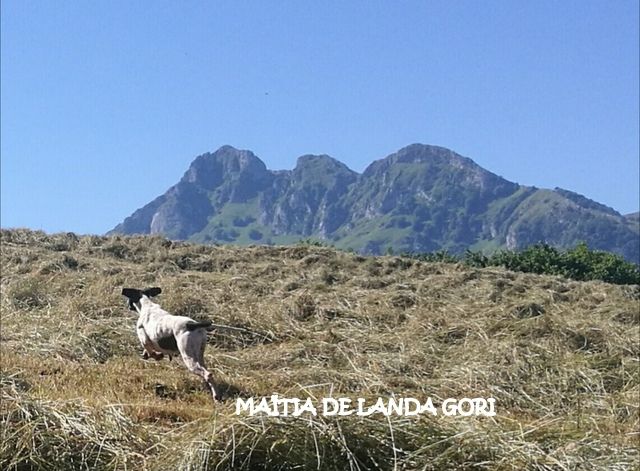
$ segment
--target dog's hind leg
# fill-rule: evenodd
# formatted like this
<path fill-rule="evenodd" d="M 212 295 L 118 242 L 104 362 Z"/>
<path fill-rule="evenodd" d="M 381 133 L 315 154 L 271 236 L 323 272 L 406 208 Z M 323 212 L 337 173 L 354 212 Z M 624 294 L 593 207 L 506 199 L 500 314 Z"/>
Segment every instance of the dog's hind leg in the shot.
<path fill-rule="evenodd" d="M 216 401 L 221 400 L 221 397 L 217 395 L 213 382 L 211 373 L 199 362 L 195 359 L 187 355 L 183 354 L 182 358 L 187 368 L 193 373 L 201 377 L 209 388 L 212 395 L 213 400 Z"/>
<path fill-rule="evenodd" d="M 201 377 L 209 389 L 212 395 L 214 401 L 221 400 L 222 396 L 217 394 L 211 374 L 205 367 L 204 362 L 204 349 L 206 345 L 206 334 L 200 338 L 192 334 L 183 336 L 178 340 L 178 346 L 183 360 L 187 368 L 193 373 Z"/>

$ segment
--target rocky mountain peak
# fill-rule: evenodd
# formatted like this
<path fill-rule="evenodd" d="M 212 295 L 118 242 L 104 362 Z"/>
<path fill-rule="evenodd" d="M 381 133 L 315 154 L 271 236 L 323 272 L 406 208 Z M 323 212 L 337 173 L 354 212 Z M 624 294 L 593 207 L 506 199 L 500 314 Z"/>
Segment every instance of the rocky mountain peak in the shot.
<path fill-rule="evenodd" d="M 358 174 L 350 169 L 343 163 L 327 155 L 313 155 L 309 154 L 298 157 L 296 166 L 292 172 L 292 180 L 298 184 L 307 185 L 324 185 L 327 189 L 336 185 L 345 186 L 353 182 L 358 178 Z"/>
<path fill-rule="evenodd" d="M 461 156 L 449 149 L 443 147 L 418 143 L 415 143 L 404 147 L 391 156 L 393 158 L 397 161 L 404 162 L 424 161 L 428 159 L 456 160 L 462 157 Z"/>
<path fill-rule="evenodd" d="M 199 156 L 194 160 L 183 177 L 182 181 L 194 184 L 205 189 L 211 190 L 221 185 L 224 180 L 239 178 L 244 177 L 249 180 L 261 180 L 268 176 L 269 172 L 264 163 L 250 151 L 246 150 L 240 150 L 228 145 L 226 145 L 211 153 L 206 153 Z"/>
<path fill-rule="evenodd" d="M 325 154 L 306 154 L 298 157 L 295 169 L 293 170 L 301 170 L 309 168 L 336 168 L 346 170 L 352 172 L 346 165 L 330 156 Z"/>
<path fill-rule="evenodd" d="M 462 156 L 449 149 L 437 146 L 421 144 L 412 144 L 401 149 L 394 153 L 369 165 L 363 174 L 365 176 L 385 171 L 390 168 L 402 165 L 420 164 L 431 171 L 438 171 L 442 169 L 465 169 L 469 171 L 474 171 L 481 170 L 487 172 L 470 159 Z"/>

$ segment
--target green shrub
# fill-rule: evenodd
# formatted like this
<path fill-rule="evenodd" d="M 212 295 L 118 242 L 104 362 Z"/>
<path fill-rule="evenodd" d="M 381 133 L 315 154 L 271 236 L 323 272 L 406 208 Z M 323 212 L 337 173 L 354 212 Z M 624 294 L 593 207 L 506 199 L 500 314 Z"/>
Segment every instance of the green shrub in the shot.
<path fill-rule="evenodd" d="M 307 238 L 297 241 L 297 245 L 299 246 L 318 247 L 330 247 L 328 246 L 330 245 L 325 242 L 316 239 L 310 238 Z"/>
<path fill-rule="evenodd" d="M 640 284 L 640 270 L 637 266 L 627 262 L 621 257 L 615 254 L 602 251 L 590 251 L 585 243 L 580 243 L 573 249 L 563 254 L 565 263 L 564 267 L 566 276 L 579 280 L 601 280 L 607 282 L 619 284 Z"/>
<path fill-rule="evenodd" d="M 532 273 L 558 275 L 581 281 L 598 280 L 618 284 L 640 284 L 640 271 L 638 267 L 624 260 L 621 256 L 603 251 L 590 250 L 585 243 L 579 243 L 576 247 L 567 251 L 561 251 L 546 244 L 536 244 L 520 252 L 503 251 L 495 254 L 489 258 L 488 265 L 504 267 L 511 270 Z"/>
<path fill-rule="evenodd" d="M 580 281 L 600 280 L 609 283 L 626 285 L 635 284 L 640 284 L 640 267 L 627 261 L 619 255 L 602 251 L 590 250 L 585 243 L 581 241 L 575 248 L 566 251 L 562 251 L 547 244 L 535 244 L 521 251 L 499 251 L 490 256 L 468 250 L 460 257 L 441 250 L 436 252 L 404 255 L 423 261 L 453 263 L 461 262 L 468 266 L 479 268 L 490 266 L 500 266 L 512 271 L 563 276 L 569 278 Z"/>
<path fill-rule="evenodd" d="M 421 261 L 430 262 L 456 263 L 461 260 L 455 255 L 450 253 L 446 250 L 439 250 L 439 251 L 423 253 L 419 254 L 403 254 L 403 256 L 408 256 L 416 259 Z"/>

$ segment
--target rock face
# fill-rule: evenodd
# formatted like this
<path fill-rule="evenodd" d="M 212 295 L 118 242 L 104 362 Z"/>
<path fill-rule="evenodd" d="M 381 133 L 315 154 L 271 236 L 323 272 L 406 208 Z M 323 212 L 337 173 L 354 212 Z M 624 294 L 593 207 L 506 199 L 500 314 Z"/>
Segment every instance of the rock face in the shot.
<path fill-rule="evenodd" d="M 471 160 L 445 148 L 414 143 L 383 159 L 374 162 L 360 175 L 328 155 L 306 155 L 299 158 L 294 170 L 270 171 L 252 152 L 227 146 L 197 157 L 179 182 L 162 195 L 134 213 L 113 229 L 110 233 L 136 234 L 162 234 L 170 238 L 206 242 L 261 243 L 265 244 L 288 243 L 307 238 L 323 239 L 336 246 L 366 253 L 380 253 L 387 250 L 420 252 L 444 249 L 458 253 L 466 249 L 491 251 L 500 248 L 518 249 L 540 241 L 560 247 L 570 247 L 583 240 L 592 248 L 615 252 L 638 263 L 640 230 L 637 216 L 623 216 L 614 210 L 576 193 L 558 188 L 551 190 L 522 186 L 504 179 L 480 167 Z"/>
<path fill-rule="evenodd" d="M 306 155 L 299 158 L 293 172 L 280 172 L 278 182 L 265 197 L 261 199 L 262 223 L 273 228 L 276 234 L 317 235 L 325 239 L 347 220 L 348 213 L 342 204 L 351 184 L 357 181 L 358 175 L 343 164 L 326 155 Z"/>

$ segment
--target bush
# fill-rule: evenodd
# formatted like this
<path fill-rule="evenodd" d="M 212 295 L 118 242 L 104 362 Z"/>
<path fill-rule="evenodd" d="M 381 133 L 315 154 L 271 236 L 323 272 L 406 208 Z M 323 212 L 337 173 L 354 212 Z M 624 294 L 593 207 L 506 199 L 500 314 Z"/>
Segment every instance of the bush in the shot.
<path fill-rule="evenodd" d="M 627 262 L 621 257 L 611 253 L 600 251 L 590 251 L 585 243 L 580 243 L 573 249 L 564 254 L 565 268 L 566 276 L 579 280 L 593 280 L 598 279 L 607 282 L 619 284 L 640 284 L 640 270 L 637 266 Z"/>
<path fill-rule="evenodd" d="M 559 250 L 547 244 L 535 244 L 521 251 L 499 251 L 490 256 L 486 256 L 481 252 L 466 251 L 462 257 L 455 256 L 445 251 L 438 251 L 429 253 L 404 255 L 423 261 L 453 263 L 461 262 L 468 266 L 479 268 L 490 266 L 500 266 L 512 271 L 563 276 L 569 278 L 580 281 L 600 280 L 609 283 L 626 285 L 640 284 L 640 267 L 628 262 L 618 255 L 604 251 L 590 250 L 585 242 L 581 242 L 575 248 L 565 251 Z"/>
<path fill-rule="evenodd" d="M 298 241 L 297 244 L 298 246 L 319 247 L 327 247 L 330 246 L 326 243 L 322 241 L 316 239 L 310 238 L 306 238 Z"/>
<path fill-rule="evenodd" d="M 430 262 L 458 263 L 461 260 L 455 255 L 450 253 L 446 250 L 439 250 L 439 251 L 423 253 L 419 254 L 403 254 L 403 256 L 408 256 L 416 259 L 421 261 Z"/>
<path fill-rule="evenodd" d="M 263 238 L 263 234 L 260 231 L 253 229 L 249 232 L 249 236 L 251 240 L 257 241 L 262 239 Z"/>
<path fill-rule="evenodd" d="M 637 266 L 625 261 L 622 257 L 608 252 L 589 250 L 585 243 L 580 243 L 574 248 L 564 252 L 558 250 L 546 244 L 536 244 L 520 252 L 498 252 L 488 259 L 488 265 L 501 266 L 514 271 L 519 271 L 532 273 L 558 275 L 581 281 L 598 280 L 618 284 L 640 284 L 640 271 Z"/>

